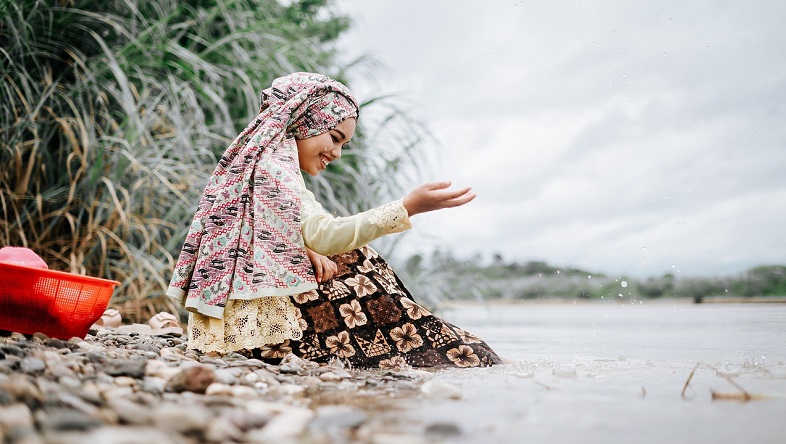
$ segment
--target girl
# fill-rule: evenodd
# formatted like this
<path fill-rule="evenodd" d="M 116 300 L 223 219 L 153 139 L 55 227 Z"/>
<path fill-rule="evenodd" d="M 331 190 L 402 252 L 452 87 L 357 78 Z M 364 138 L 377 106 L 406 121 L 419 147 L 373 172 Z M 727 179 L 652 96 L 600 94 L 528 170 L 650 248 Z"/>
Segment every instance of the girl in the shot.
<path fill-rule="evenodd" d="M 265 359 L 279 359 L 290 353 L 319 363 L 337 357 L 356 367 L 448 366 L 471 367 L 502 363 L 499 357 L 480 339 L 436 317 L 416 303 L 389 266 L 367 243 L 381 236 L 410 229 L 410 217 L 424 212 L 463 205 L 476 197 L 469 188 L 449 190 L 450 182 L 423 184 L 402 199 L 350 217 L 334 217 L 325 211 L 305 187 L 300 170 L 315 176 L 341 157 L 342 148 L 354 135 L 359 108 L 356 99 L 343 84 L 319 74 L 297 73 L 274 80 L 272 87 L 263 92 L 260 113 L 227 149 L 207 184 L 186 239 L 167 293 L 188 309 L 189 347 L 207 353 L 246 352 Z"/>

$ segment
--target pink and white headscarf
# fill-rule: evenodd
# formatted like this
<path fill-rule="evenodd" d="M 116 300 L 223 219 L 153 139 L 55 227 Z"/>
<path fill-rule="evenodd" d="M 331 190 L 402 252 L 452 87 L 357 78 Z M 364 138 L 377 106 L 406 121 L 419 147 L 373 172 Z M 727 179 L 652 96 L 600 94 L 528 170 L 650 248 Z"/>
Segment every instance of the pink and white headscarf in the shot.
<path fill-rule="evenodd" d="M 253 299 L 262 297 L 292 295 L 315 289 L 317 285 L 312 266 L 307 256 L 301 231 L 301 181 L 296 140 L 325 133 L 347 118 L 358 116 L 358 104 L 351 92 L 342 84 L 323 75 L 310 73 L 295 73 L 275 80 L 270 88 L 263 91 L 260 113 L 233 142 L 221 158 L 204 191 L 174 271 L 167 295 L 176 299 L 188 309 L 211 317 L 222 318 L 226 302 L 231 299 Z"/>

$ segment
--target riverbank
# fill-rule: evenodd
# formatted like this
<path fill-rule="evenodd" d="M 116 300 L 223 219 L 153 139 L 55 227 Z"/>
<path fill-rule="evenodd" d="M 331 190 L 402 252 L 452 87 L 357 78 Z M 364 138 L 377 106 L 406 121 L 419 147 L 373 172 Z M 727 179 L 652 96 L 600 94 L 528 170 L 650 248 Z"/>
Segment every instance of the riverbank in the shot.
<path fill-rule="evenodd" d="M 781 304 L 711 304 L 659 303 L 460 304 L 440 312 L 442 317 L 481 337 L 512 364 L 479 369 L 361 371 L 345 368 L 337 362 L 323 366 L 292 358 L 277 367 L 235 354 L 218 359 L 187 351 L 184 338 L 174 333 L 158 336 L 105 329 L 72 341 L 17 335 L 0 339 L 0 443 L 124 443 L 268 442 L 302 444 L 354 443 L 389 444 L 557 442 L 591 444 L 614 442 L 659 443 L 781 443 L 786 435 L 782 419 L 786 413 L 786 306 Z"/>
<path fill-rule="evenodd" d="M 187 349 L 183 339 L 177 333 L 158 336 L 102 329 L 93 331 L 85 339 L 59 340 L 38 334 L 28 337 L 16 333 L 0 339 L 0 443 L 106 444 L 163 443 L 283 442 L 321 443 L 326 442 L 400 442 L 390 422 L 395 413 L 397 399 L 452 397 L 456 390 L 448 384 L 429 383 L 434 373 L 412 369 L 363 371 L 347 369 L 339 362 L 321 366 L 290 355 L 278 366 L 236 354 L 218 358 L 199 355 Z"/>

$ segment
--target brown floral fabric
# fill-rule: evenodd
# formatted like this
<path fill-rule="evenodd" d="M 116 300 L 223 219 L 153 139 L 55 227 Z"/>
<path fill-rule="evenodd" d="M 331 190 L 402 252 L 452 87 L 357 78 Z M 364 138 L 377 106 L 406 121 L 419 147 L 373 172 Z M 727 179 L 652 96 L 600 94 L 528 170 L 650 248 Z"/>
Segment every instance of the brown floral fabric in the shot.
<path fill-rule="evenodd" d="M 303 336 L 301 341 L 288 340 L 283 343 L 255 350 L 254 354 L 264 359 L 278 359 L 291 352 L 303 358 L 318 362 L 326 362 L 336 356 L 356 368 L 394 368 L 409 365 L 415 367 L 473 367 L 494 365 L 502 362 L 498 355 L 481 339 L 435 316 L 417 303 L 386 262 L 370 246 L 331 257 L 337 264 L 339 271 L 333 279 L 320 285 L 318 289 L 292 297 Z"/>

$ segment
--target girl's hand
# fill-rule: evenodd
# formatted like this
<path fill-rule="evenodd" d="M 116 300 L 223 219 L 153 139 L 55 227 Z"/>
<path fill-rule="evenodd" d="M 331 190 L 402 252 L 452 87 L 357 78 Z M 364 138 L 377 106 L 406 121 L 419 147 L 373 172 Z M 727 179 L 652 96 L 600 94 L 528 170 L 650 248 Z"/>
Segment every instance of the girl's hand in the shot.
<path fill-rule="evenodd" d="M 403 205 L 407 210 L 410 217 L 416 214 L 447 208 L 460 206 L 469 202 L 475 198 L 476 194 L 472 193 L 470 187 L 454 190 L 447 189 L 451 184 L 450 180 L 441 182 L 426 183 L 417 187 L 404 198 Z"/>
<path fill-rule="evenodd" d="M 306 247 L 307 253 L 315 272 L 317 282 L 320 283 L 324 282 L 332 278 L 337 271 L 337 265 L 327 257 L 317 253 Z"/>

